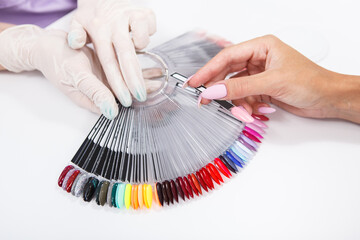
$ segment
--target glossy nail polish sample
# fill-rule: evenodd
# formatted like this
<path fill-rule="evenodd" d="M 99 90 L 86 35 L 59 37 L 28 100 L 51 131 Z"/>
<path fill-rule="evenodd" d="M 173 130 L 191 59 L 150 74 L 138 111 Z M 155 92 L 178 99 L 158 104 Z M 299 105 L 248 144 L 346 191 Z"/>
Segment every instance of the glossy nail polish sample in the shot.
<path fill-rule="evenodd" d="M 220 155 L 219 158 L 230 171 L 236 174 L 238 171 L 238 170 L 235 165 L 231 160 L 226 158 L 222 155 Z"/>
<path fill-rule="evenodd" d="M 109 181 L 103 181 L 101 187 L 99 195 L 99 204 L 102 206 L 104 206 L 107 200 L 107 196 L 109 187 Z"/>
<path fill-rule="evenodd" d="M 182 178 L 180 177 L 178 177 L 177 180 L 178 181 L 182 191 L 183 192 L 185 197 L 188 199 L 190 199 L 189 194 L 187 191 L 185 184 Z"/>
<path fill-rule="evenodd" d="M 99 204 L 100 206 L 100 198 L 99 200 L 100 194 L 100 190 L 103 183 L 103 181 L 101 181 L 97 186 L 96 190 L 95 191 L 95 195 L 94 193 L 95 197 L 95 200 L 98 206 Z"/>
<path fill-rule="evenodd" d="M 147 206 L 146 205 L 146 184 L 142 184 L 142 188 L 143 198 L 143 205 Z"/>
<path fill-rule="evenodd" d="M 165 183 L 166 190 L 167 196 L 169 200 L 169 201 L 172 205 L 174 202 L 174 198 L 172 194 L 170 183 L 167 179 L 164 183 Z"/>
<path fill-rule="evenodd" d="M 116 185 L 113 186 L 117 188 L 115 190 L 114 203 L 114 207 L 119 208 L 121 208 L 119 200 L 121 198 L 120 187 L 123 184 L 119 183 Z"/>
<path fill-rule="evenodd" d="M 238 153 L 240 152 L 236 151 L 236 149 L 234 148 L 232 149 L 230 149 L 226 152 L 229 152 L 227 153 L 234 157 L 243 165 L 245 165 L 245 162 L 247 162 L 247 160 L 242 158 L 243 157 L 239 154 Z"/>
<path fill-rule="evenodd" d="M 112 182 L 111 181 L 108 189 L 107 199 L 107 203 L 108 203 L 110 207 L 113 207 L 112 202 L 112 192 L 114 183 Z"/>
<path fill-rule="evenodd" d="M 268 114 L 273 113 L 277 110 L 276 109 L 269 107 L 260 107 L 259 109 L 258 107 L 258 112 L 262 113 L 263 114 Z"/>
<path fill-rule="evenodd" d="M 118 207 L 116 203 L 116 196 L 118 189 L 118 184 L 120 183 L 114 183 L 112 187 L 111 194 L 111 205 L 116 208 Z"/>
<path fill-rule="evenodd" d="M 135 209 L 135 210 L 139 207 L 138 198 L 138 185 L 134 185 L 133 184 L 132 189 L 131 201 L 133 209 Z"/>
<path fill-rule="evenodd" d="M 145 193 L 146 199 L 146 204 L 147 202 L 146 206 L 147 208 L 151 208 L 152 204 L 152 198 L 153 200 L 152 193 L 152 186 L 150 184 L 146 184 L 146 190 L 145 188 L 146 194 Z"/>
<path fill-rule="evenodd" d="M 164 200 L 163 196 L 161 183 L 156 183 L 156 188 L 159 201 L 162 207 L 164 204 Z"/>
<path fill-rule="evenodd" d="M 66 174 L 62 184 L 62 189 L 65 190 L 66 190 L 66 187 L 68 180 L 73 173 L 74 173 L 76 169 L 74 168 L 72 169 Z"/>
<path fill-rule="evenodd" d="M 237 149 L 238 149 L 240 153 L 243 153 L 241 154 L 247 158 L 245 159 L 251 159 L 254 155 L 253 151 L 250 150 L 238 141 L 235 141 L 233 146 Z"/>
<path fill-rule="evenodd" d="M 245 130 L 243 130 L 242 133 L 247 137 L 256 142 L 261 143 L 261 141 L 256 137 L 250 133 Z"/>
<path fill-rule="evenodd" d="M 214 185 L 210 174 L 207 170 L 206 168 L 203 168 L 199 170 L 202 172 L 202 173 L 204 177 L 204 179 L 206 184 L 211 190 L 214 189 Z"/>
<path fill-rule="evenodd" d="M 240 107 L 235 107 L 231 108 L 231 113 L 237 118 L 241 121 L 246 123 L 250 123 L 254 121 L 254 119 L 243 107 L 239 106 Z"/>
<path fill-rule="evenodd" d="M 87 202 L 89 202 L 91 201 L 93 197 L 97 186 L 99 182 L 95 177 L 91 177 L 86 184 L 84 188 L 83 196 L 83 200 Z"/>
<path fill-rule="evenodd" d="M 139 184 L 138 189 L 138 198 L 139 208 L 142 208 L 144 204 L 143 193 L 143 185 L 141 184 Z"/>
<path fill-rule="evenodd" d="M 178 177 L 175 181 L 176 188 L 178 193 L 183 200 L 185 201 L 185 197 L 184 193 L 180 184 L 179 178 Z"/>
<path fill-rule="evenodd" d="M 79 174 L 75 179 L 72 185 L 71 192 L 71 194 L 75 196 L 75 192 L 77 188 L 76 187 L 80 179 L 82 179 L 82 176 L 85 175 L 86 175 L 86 173 L 82 173 L 80 172 Z"/>
<path fill-rule="evenodd" d="M 67 183 L 65 189 L 68 193 L 70 193 L 74 182 L 77 177 L 80 173 L 80 170 L 75 170 L 72 174 L 67 181 Z"/>
<path fill-rule="evenodd" d="M 178 197 L 177 188 L 175 183 L 172 179 L 170 182 L 170 184 L 172 195 L 173 196 L 175 201 L 178 202 Z"/>
<path fill-rule="evenodd" d="M 259 127 L 256 125 L 252 123 L 249 123 L 245 125 L 249 128 L 250 128 L 255 131 L 261 134 L 263 134 L 266 132 L 260 127 Z"/>
<path fill-rule="evenodd" d="M 130 184 L 126 184 L 125 189 L 125 194 L 124 198 L 125 206 L 128 210 L 129 209 L 131 201 L 131 195 L 132 185 Z"/>
<path fill-rule="evenodd" d="M 167 193 L 165 182 L 162 182 L 161 184 L 162 188 L 162 192 L 164 201 L 168 206 L 170 201 L 169 199 Z"/>
<path fill-rule="evenodd" d="M 253 118 L 258 120 L 265 121 L 269 121 L 269 118 L 263 115 L 252 114 Z"/>
<path fill-rule="evenodd" d="M 75 167 L 71 165 L 67 165 L 69 166 L 66 166 L 60 175 L 58 179 L 58 186 L 61 187 L 62 187 L 64 179 L 66 175 L 70 170 L 74 168 Z"/>
<path fill-rule="evenodd" d="M 202 193 L 201 187 L 199 183 L 199 182 L 194 173 L 192 173 L 191 176 L 192 181 L 194 184 L 197 190 L 201 195 Z"/>
<path fill-rule="evenodd" d="M 186 190 L 191 198 L 192 198 L 194 197 L 192 189 L 188 180 L 184 175 L 183 179 L 184 185 L 186 189 Z"/>
<path fill-rule="evenodd" d="M 250 133 L 254 136 L 258 138 L 263 138 L 260 134 L 250 128 L 249 129 L 246 125 L 244 128 L 244 130 L 245 130 Z"/>
<path fill-rule="evenodd" d="M 243 138 L 239 137 L 238 140 L 242 145 L 253 151 L 257 151 L 257 149 L 245 141 L 244 140 Z"/>
<path fill-rule="evenodd" d="M 230 176 L 232 176 L 230 172 L 227 167 L 223 164 L 219 158 L 215 158 L 214 161 L 215 166 L 220 170 L 222 174 L 228 178 L 230 178 Z"/>
<path fill-rule="evenodd" d="M 259 127 L 264 128 L 268 128 L 268 126 L 263 122 L 259 120 L 255 119 L 253 120 L 255 121 L 251 122 Z"/>
<path fill-rule="evenodd" d="M 204 90 L 201 94 L 202 97 L 208 99 L 221 99 L 227 96 L 227 90 L 225 84 L 217 84 L 212 86 Z"/>
<path fill-rule="evenodd" d="M 210 173 L 212 173 L 220 182 L 224 182 L 220 174 L 216 168 L 212 163 L 209 163 L 206 167 Z"/>
<path fill-rule="evenodd" d="M 155 183 L 153 191 L 153 197 L 155 202 L 161 207 L 162 206 L 159 200 L 159 199 L 156 186 L 157 183 Z M 139 201 L 140 203 L 140 200 Z"/>
<path fill-rule="evenodd" d="M 242 154 L 244 153 L 241 148 L 240 148 L 235 144 L 229 149 L 232 151 L 236 153 L 236 155 L 237 155 L 241 158 L 242 158 L 243 161 L 247 161 L 248 158 L 249 160 L 249 156 L 247 155 Z"/>
<path fill-rule="evenodd" d="M 117 199 L 116 203 L 118 207 L 119 208 L 123 208 L 125 205 L 125 196 L 126 184 L 124 183 L 119 183 L 117 187 Z"/>
<path fill-rule="evenodd" d="M 201 172 L 199 171 L 196 172 L 197 179 L 198 177 L 199 183 L 200 183 L 202 188 L 207 192 L 208 192 L 208 188 L 204 180 L 204 177 L 203 177 Z"/>
<path fill-rule="evenodd" d="M 193 183 L 191 175 L 189 174 L 187 177 L 189 183 L 193 192 L 198 196 L 199 194 L 196 187 L 195 188 L 195 184 Z"/>
<path fill-rule="evenodd" d="M 238 166 L 242 168 L 243 168 L 243 167 L 242 163 L 235 158 L 227 151 L 226 152 L 224 156 L 223 154 L 224 158 L 230 159 L 230 161 L 231 161 Z"/>
<path fill-rule="evenodd" d="M 252 146 L 257 149 L 258 147 L 258 146 L 254 141 L 247 137 L 243 134 L 240 134 L 239 138 L 241 138 L 245 141 Z"/>

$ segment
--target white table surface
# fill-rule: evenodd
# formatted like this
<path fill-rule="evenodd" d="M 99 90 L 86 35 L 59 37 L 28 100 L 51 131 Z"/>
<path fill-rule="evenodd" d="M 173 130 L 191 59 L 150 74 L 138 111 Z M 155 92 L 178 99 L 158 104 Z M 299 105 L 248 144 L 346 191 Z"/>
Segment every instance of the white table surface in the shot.
<path fill-rule="evenodd" d="M 73 156 L 98 117 L 91 113 L 76 106 L 37 72 L 17 74 L 2 72 L 0 76 L 0 152 L 1 163 L 0 186 L 0 239 L 196 239 L 360 239 L 360 126 L 346 121 L 304 119 L 280 110 L 271 116 L 270 126 L 260 150 L 251 163 L 237 176 L 209 195 L 175 206 L 149 211 L 125 211 L 96 206 L 94 202 L 88 204 L 67 194 L 57 186 L 57 179 L 63 168 Z M 310 55 L 320 48 L 328 49 L 326 56 L 319 64 L 334 71 L 360 75 L 360 28 L 359 1 L 317 1 L 313 0 L 291 1 L 180 1 L 143 1 L 157 13 L 158 33 L 152 38 L 151 47 L 193 28 L 206 29 L 236 42 L 271 33 L 280 33 L 298 49 Z M 52 27 L 67 29 L 70 15 L 55 23 Z"/>

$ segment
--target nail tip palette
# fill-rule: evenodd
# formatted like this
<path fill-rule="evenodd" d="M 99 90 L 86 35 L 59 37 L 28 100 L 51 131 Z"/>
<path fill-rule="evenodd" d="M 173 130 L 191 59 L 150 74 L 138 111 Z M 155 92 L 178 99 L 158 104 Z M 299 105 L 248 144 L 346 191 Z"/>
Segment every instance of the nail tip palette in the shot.
<path fill-rule="evenodd" d="M 200 109 L 197 108 L 197 100 L 201 90 L 181 87 L 187 76 L 191 76 L 202 66 L 223 48 L 202 33 L 190 32 L 163 44 L 144 54 L 151 57 L 154 63 L 148 68 L 157 69 L 161 68 L 161 75 L 153 77 L 153 81 L 162 81 L 161 89 L 149 95 L 147 101 L 139 103 L 134 100 L 134 104 L 128 108 L 119 105 L 119 115 L 111 121 L 101 116 L 71 161 L 60 174 L 57 185 L 65 191 L 88 202 L 94 201 L 99 206 L 109 206 L 114 208 L 135 210 L 169 206 L 201 196 L 221 185 L 238 173 L 240 169 L 247 165 L 259 147 L 256 142 L 260 143 L 264 133 L 263 129 L 268 118 L 261 115 L 253 115 L 256 121 L 248 127 L 231 115 L 232 103 L 215 100 Z"/>

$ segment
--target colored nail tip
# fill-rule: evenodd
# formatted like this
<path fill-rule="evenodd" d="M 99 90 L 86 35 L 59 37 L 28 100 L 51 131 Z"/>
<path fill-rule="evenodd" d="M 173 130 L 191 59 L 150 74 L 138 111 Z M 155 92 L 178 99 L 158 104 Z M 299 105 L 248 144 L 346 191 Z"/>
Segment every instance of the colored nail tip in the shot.
<path fill-rule="evenodd" d="M 89 202 L 91 201 L 93 197 L 97 186 L 99 182 L 95 177 L 91 177 L 87 182 L 84 188 L 83 195 L 83 200 L 87 202 Z"/>
<path fill-rule="evenodd" d="M 217 167 L 222 174 L 228 178 L 230 178 L 232 176 L 230 171 L 227 168 L 221 161 L 219 158 L 215 158 L 214 161 L 215 166 Z"/>
<path fill-rule="evenodd" d="M 254 119 L 243 107 L 239 106 L 240 107 L 235 107 L 231 108 L 231 113 L 237 118 L 241 121 L 246 123 L 250 123 L 254 121 Z"/>
<path fill-rule="evenodd" d="M 248 123 L 245 125 L 249 128 L 250 128 L 255 131 L 262 134 L 265 134 L 265 131 L 260 127 L 252 123 Z"/>
<path fill-rule="evenodd" d="M 255 119 L 253 123 L 259 127 L 264 128 L 268 128 L 268 126 L 263 122 L 259 120 Z"/>
<path fill-rule="evenodd" d="M 247 137 L 256 142 L 261 143 L 261 141 L 256 137 L 247 131 L 245 130 L 243 130 L 242 133 Z"/>
<path fill-rule="evenodd" d="M 214 189 L 214 184 L 212 180 L 211 176 L 207 169 L 204 167 L 199 171 L 203 171 L 202 172 L 205 177 L 204 179 L 206 184 L 207 184 L 207 185 L 211 190 Z"/>
<path fill-rule="evenodd" d="M 112 187 L 111 194 L 111 206 L 115 207 L 116 208 L 118 207 L 116 201 L 116 196 L 118 189 L 118 184 L 120 183 L 114 183 Z"/>
<path fill-rule="evenodd" d="M 185 201 L 185 195 L 180 184 L 180 181 L 178 177 L 175 181 L 176 188 L 178 193 L 183 200 Z"/>
<path fill-rule="evenodd" d="M 227 96 L 227 90 L 225 84 L 217 84 L 215 85 L 214 85 L 205 89 L 201 94 L 202 97 L 208 99 L 221 99 Z"/>
<path fill-rule="evenodd" d="M 243 161 L 248 161 L 248 159 L 250 159 L 249 155 L 245 152 L 239 147 L 235 143 L 232 147 L 227 150 L 227 152 L 229 152 L 233 155 L 237 157 L 238 159 L 242 159 L 239 161 L 245 162 Z"/>
<path fill-rule="evenodd" d="M 269 107 L 262 107 L 258 108 L 258 111 L 263 114 L 268 114 L 276 112 L 276 109 Z"/>
<path fill-rule="evenodd" d="M 242 139 L 252 146 L 257 149 L 258 147 L 258 145 L 251 139 L 246 136 L 242 133 L 240 135 L 241 140 Z"/>
<path fill-rule="evenodd" d="M 143 186 L 144 185 L 140 184 L 138 186 L 138 198 L 137 196 L 138 200 L 139 207 L 140 209 L 144 206 L 143 191 Z M 155 194 L 154 197 L 155 198 L 156 198 Z"/>
<path fill-rule="evenodd" d="M 220 182 L 224 182 L 220 174 L 215 166 L 211 163 L 210 162 L 207 166 L 207 168 L 209 171 L 210 172 L 214 174 L 214 175 L 218 180 Z M 217 183 L 219 184 L 221 183 Z"/>
<path fill-rule="evenodd" d="M 103 184 L 103 181 L 101 181 L 97 186 L 96 190 L 95 191 L 95 200 L 97 205 L 100 205 L 100 191 Z"/>
<path fill-rule="evenodd" d="M 145 204 L 146 208 L 150 209 L 152 205 L 153 196 L 152 193 L 152 186 L 149 184 L 145 184 L 145 200 L 146 198 Z"/>
<path fill-rule="evenodd" d="M 183 179 L 184 185 L 187 192 L 191 198 L 194 198 L 193 192 L 189 182 L 188 180 L 184 175 Z"/>
<path fill-rule="evenodd" d="M 99 205 L 103 206 L 105 205 L 107 201 L 107 197 L 109 186 L 109 182 L 107 181 L 103 181 L 101 185 L 99 196 Z"/>
<path fill-rule="evenodd" d="M 191 76 L 184 82 L 182 87 L 183 89 L 189 86 L 188 83 L 194 75 Z"/>
<path fill-rule="evenodd" d="M 207 192 L 208 192 L 208 189 L 204 180 L 201 172 L 199 170 L 198 172 L 197 170 L 196 175 L 202 188 Z"/>
<path fill-rule="evenodd" d="M 103 115 L 107 118 L 111 120 L 113 120 L 116 116 L 118 114 L 118 110 L 116 105 L 115 107 L 107 101 L 104 101 L 100 106 L 100 110 Z"/>
<path fill-rule="evenodd" d="M 125 196 L 126 184 L 122 183 L 118 185 L 118 189 L 119 193 L 118 198 L 118 202 L 117 200 L 118 206 L 119 208 L 123 208 L 125 205 Z"/>
<path fill-rule="evenodd" d="M 156 183 L 156 188 L 159 200 L 159 201 L 162 207 L 164 204 L 164 200 L 163 196 L 162 187 L 161 183 Z"/>
<path fill-rule="evenodd" d="M 160 207 L 162 206 L 159 200 L 159 199 L 156 186 L 157 183 L 155 183 L 153 190 L 153 194 L 154 200 Z M 140 197 L 143 199 L 143 196 Z M 140 200 L 139 201 L 140 203 Z M 142 204 L 143 206 L 143 203 Z"/>
<path fill-rule="evenodd" d="M 240 143 L 240 141 L 239 140 L 235 140 L 234 144 L 235 142 L 235 145 L 234 146 L 240 150 L 242 151 L 240 152 L 242 152 L 249 157 L 252 157 L 254 154 L 254 152 L 246 146 L 244 144 Z"/>
<path fill-rule="evenodd" d="M 75 170 L 74 168 L 74 170 L 70 176 L 69 177 L 66 183 L 65 188 L 66 192 L 70 193 L 72 188 L 73 184 L 75 181 L 77 177 L 80 173 L 80 170 Z M 64 183 L 63 184 L 64 186 Z"/>
<path fill-rule="evenodd" d="M 147 97 L 147 93 L 145 87 L 141 86 L 140 87 L 139 86 L 137 90 L 136 88 L 136 99 L 141 102 L 142 102 L 146 101 Z"/>
<path fill-rule="evenodd" d="M 132 185 L 130 184 L 126 184 L 125 189 L 125 193 L 124 200 L 126 209 L 129 209 L 130 208 L 131 200 L 131 193 Z"/>
<path fill-rule="evenodd" d="M 219 157 L 229 170 L 235 174 L 239 171 L 238 170 L 236 166 L 231 160 L 226 157 L 226 155 L 220 155 Z"/>
<path fill-rule="evenodd" d="M 202 195 L 202 192 L 200 184 L 197 178 L 193 172 L 191 175 L 191 177 L 193 182 L 196 188 L 200 195 L 201 193 Z"/>
<path fill-rule="evenodd" d="M 167 196 L 169 200 L 170 203 L 173 204 L 174 204 L 174 199 L 171 188 L 170 183 L 167 179 L 165 182 L 165 184 Z"/>
<path fill-rule="evenodd" d="M 169 205 L 169 201 L 170 202 L 168 197 L 166 187 L 165 182 L 162 182 L 161 184 L 162 188 L 162 192 L 164 201 L 167 205 Z"/>
<path fill-rule="evenodd" d="M 126 107 L 130 107 L 132 103 L 132 98 L 128 90 L 125 90 L 120 93 L 122 94 L 117 94 L 118 99 L 120 102 L 122 106 Z"/>
<path fill-rule="evenodd" d="M 262 121 L 269 121 L 269 118 L 263 115 L 253 114 L 252 113 L 252 117 L 255 119 Z"/>
<path fill-rule="evenodd" d="M 198 196 L 199 196 L 199 193 L 196 187 L 195 186 L 195 185 L 190 174 L 187 176 L 187 178 L 193 192 Z"/>
<path fill-rule="evenodd" d="M 240 143 L 249 149 L 256 152 L 258 150 L 255 148 L 251 145 L 245 141 L 240 137 L 239 136 L 238 140 Z"/>
<path fill-rule="evenodd" d="M 263 138 L 259 133 L 250 128 L 246 126 L 244 128 L 245 130 L 253 135 L 258 138 Z"/>
<path fill-rule="evenodd" d="M 74 168 L 74 166 L 70 165 L 69 165 L 65 167 L 60 175 L 58 179 L 58 186 L 61 187 L 62 187 L 63 183 L 64 180 L 66 175 L 70 170 Z"/>
<path fill-rule="evenodd" d="M 172 180 L 171 179 L 170 184 L 172 195 L 173 196 L 175 201 L 178 202 L 179 202 L 178 198 L 178 194 L 176 185 L 174 181 Z"/>
<path fill-rule="evenodd" d="M 188 199 L 190 199 L 189 194 L 187 190 L 184 182 L 182 178 L 180 177 L 178 177 L 177 180 L 179 180 L 179 183 L 181 187 L 182 192 L 183 192 L 185 197 Z"/>
<path fill-rule="evenodd" d="M 242 168 L 243 168 L 243 164 L 237 159 L 227 151 L 226 152 L 225 154 L 227 155 L 223 156 L 227 158 L 234 163 L 236 165 Z"/>
<path fill-rule="evenodd" d="M 81 175 L 75 186 L 74 192 L 74 196 L 79 197 L 83 194 L 83 191 L 86 184 L 89 178 L 89 175 L 85 173 Z"/>

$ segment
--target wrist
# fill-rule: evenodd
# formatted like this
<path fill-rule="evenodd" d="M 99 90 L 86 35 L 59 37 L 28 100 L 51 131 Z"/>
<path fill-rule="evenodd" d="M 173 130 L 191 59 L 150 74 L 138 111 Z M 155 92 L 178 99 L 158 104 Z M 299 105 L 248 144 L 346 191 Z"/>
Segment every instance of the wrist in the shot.
<path fill-rule="evenodd" d="M 42 34 L 44 30 L 34 25 L 17 25 L 19 26 L 10 27 L 6 29 L 0 33 L 0 65 L 9 71 L 16 72 L 36 70 L 33 64 L 32 58 L 34 51 L 34 46 L 37 41 Z"/>
<path fill-rule="evenodd" d="M 330 108 L 328 118 L 338 118 L 351 121 L 353 122 L 360 123 L 360 76 L 347 75 L 335 73 L 332 73 L 332 83 L 329 89 L 329 106 Z"/>

